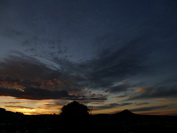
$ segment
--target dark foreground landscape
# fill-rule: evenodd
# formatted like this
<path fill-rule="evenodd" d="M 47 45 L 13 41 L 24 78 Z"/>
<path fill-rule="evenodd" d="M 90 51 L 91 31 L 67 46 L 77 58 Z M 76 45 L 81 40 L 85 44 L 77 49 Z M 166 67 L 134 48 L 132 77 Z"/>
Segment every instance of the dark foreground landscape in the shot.
<path fill-rule="evenodd" d="M 20 113 L 15 113 L 8 111 L 4 109 L 0 109 L 0 133 L 48 133 L 77 132 L 105 132 L 128 133 L 158 133 L 165 132 L 169 133 L 176 132 L 177 130 L 177 116 L 159 116 L 141 115 L 135 114 L 127 110 L 122 111 L 115 114 L 110 114 L 88 115 L 67 115 L 69 116 L 63 115 L 24 115 Z"/>
<path fill-rule="evenodd" d="M 16 114 L 0 115 L 0 133 L 58 133 L 67 131 L 78 132 L 85 132 L 104 131 L 108 132 L 113 131 L 119 133 L 139 133 L 168 132 L 168 133 L 177 131 L 177 117 L 175 116 L 152 116 L 140 115 L 132 114 L 128 111 L 124 111 L 113 115 L 92 115 L 88 117 L 83 119 L 81 118 L 63 118 L 59 115 L 41 115 L 29 116 L 20 114 Z"/>

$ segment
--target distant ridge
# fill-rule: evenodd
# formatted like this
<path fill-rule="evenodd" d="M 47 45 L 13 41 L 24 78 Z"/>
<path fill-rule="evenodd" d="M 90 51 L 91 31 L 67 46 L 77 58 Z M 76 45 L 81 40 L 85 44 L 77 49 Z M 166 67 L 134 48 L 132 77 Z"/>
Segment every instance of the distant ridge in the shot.
<path fill-rule="evenodd" d="M 134 113 L 127 109 L 126 109 L 122 111 L 115 114 L 115 115 L 126 116 L 131 116 L 136 115 Z"/>

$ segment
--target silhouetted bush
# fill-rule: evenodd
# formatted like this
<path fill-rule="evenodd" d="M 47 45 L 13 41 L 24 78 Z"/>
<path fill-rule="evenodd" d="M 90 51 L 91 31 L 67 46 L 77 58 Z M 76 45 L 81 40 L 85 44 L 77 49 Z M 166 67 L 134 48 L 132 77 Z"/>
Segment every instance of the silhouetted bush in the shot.
<path fill-rule="evenodd" d="M 61 114 L 60 115 L 64 117 L 68 117 L 72 118 L 74 117 L 78 118 L 87 117 L 89 115 L 89 111 L 90 111 L 87 106 L 84 105 L 79 103 L 80 102 L 74 101 L 62 107 L 61 112 Z"/>

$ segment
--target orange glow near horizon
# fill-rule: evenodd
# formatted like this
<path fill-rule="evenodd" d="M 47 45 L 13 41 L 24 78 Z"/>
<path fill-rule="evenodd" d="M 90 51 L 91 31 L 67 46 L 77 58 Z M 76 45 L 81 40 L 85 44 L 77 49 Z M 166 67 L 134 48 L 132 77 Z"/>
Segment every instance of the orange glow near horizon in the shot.
<path fill-rule="evenodd" d="M 16 112 L 20 112 L 26 115 L 30 115 L 49 114 L 59 114 L 60 112 L 60 110 L 64 104 L 58 104 L 55 99 L 45 100 L 35 100 L 19 99 L 12 97 L 4 96 L 0 96 L 0 106 L 1 108 L 5 108 L 8 111 Z M 177 109 L 173 108 L 159 108 L 152 110 L 142 111 L 138 111 L 138 110 L 139 109 L 143 108 L 163 106 L 167 106 L 170 104 L 174 104 L 172 100 L 167 99 L 163 98 L 157 98 L 156 100 L 155 98 L 151 104 L 139 105 L 136 106 L 132 105 L 128 105 L 120 107 L 119 106 L 114 108 L 106 109 L 97 109 L 91 110 L 90 114 L 111 114 L 119 112 L 125 109 L 128 109 L 134 113 L 140 114 L 155 115 L 172 115 L 176 114 L 177 110 Z M 71 100 L 68 100 L 64 102 L 67 104 Z M 90 104 L 91 105 L 96 107 L 98 105 Z M 100 102 L 99 106 L 103 105 Z M 60 100 L 60 102 L 63 102 L 63 100 Z M 134 110 L 137 110 L 137 111 L 132 111 Z"/>

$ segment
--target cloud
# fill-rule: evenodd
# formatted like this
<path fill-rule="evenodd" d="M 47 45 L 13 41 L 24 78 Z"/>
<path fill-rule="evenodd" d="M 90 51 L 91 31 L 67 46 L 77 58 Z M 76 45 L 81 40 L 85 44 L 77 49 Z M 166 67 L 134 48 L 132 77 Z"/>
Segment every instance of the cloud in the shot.
<path fill-rule="evenodd" d="M 88 108 L 95 110 L 99 110 L 110 109 L 123 106 L 131 105 L 133 103 L 110 103 L 110 104 L 99 106 L 91 106 Z"/>
<path fill-rule="evenodd" d="M 147 102 L 138 102 L 134 104 L 138 105 L 145 105 L 150 103 Z"/>
<path fill-rule="evenodd" d="M 50 72 L 50 70 L 38 60 L 34 58 L 23 55 L 20 56 L 22 57 L 16 56 L 11 56 L 4 59 L 4 61 L 0 62 L 1 66 L 0 68 L 0 72 L 1 76 L 5 76 L 6 75 L 13 77 L 21 77 L 32 78 L 30 79 L 37 77 L 43 77 L 47 78 L 45 74 L 49 72 Z"/>
<path fill-rule="evenodd" d="M 128 77 L 134 75 L 141 73 L 143 71 L 145 71 L 145 66 L 142 64 L 145 62 L 147 54 L 145 50 L 144 52 L 141 48 L 139 48 L 137 42 L 136 44 L 137 39 L 134 43 L 126 44 L 119 49 L 118 49 L 114 51 L 103 51 L 97 59 L 92 61 L 88 66 L 92 67 L 92 71 L 89 76 L 89 80 L 93 83 L 93 86 L 98 87 L 109 87 L 115 82 L 123 80 Z"/>
<path fill-rule="evenodd" d="M 96 106 L 89 106 L 90 109 L 95 110 L 109 109 L 112 108 L 119 106 L 119 105 L 120 104 L 114 103 L 111 104 L 99 106 L 94 107 Z"/>
<path fill-rule="evenodd" d="M 135 88 L 135 92 L 140 93 L 146 93 L 150 90 L 147 88 Z"/>
<path fill-rule="evenodd" d="M 157 98 L 163 98 L 172 97 L 176 97 L 177 95 L 177 91 L 176 87 L 177 87 L 176 85 L 165 85 L 161 86 L 159 85 L 155 85 L 150 87 L 144 88 L 135 88 L 135 92 L 137 93 L 128 100 L 137 99 L 142 99 Z"/>
<path fill-rule="evenodd" d="M 163 109 L 169 106 L 167 105 L 159 105 L 161 106 L 156 106 L 144 107 L 133 109 L 130 110 L 134 112 L 139 111 L 148 111 L 160 109 Z"/>
<path fill-rule="evenodd" d="M 41 87 L 42 84 L 49 86 L 53 84 L 59 85 L 60 83 L 60 86 L 57 86 L 55 87 L 62 90 L 63 89 L 67 89 L 71 90 L 75 88 L 77 89 L 77 78 L 76 78 L 69 74 L 71 73 L 66 73 L 65 71 L 60 69 L 56 70 L 52 69 L 42 62 L 34 57 L 34 58 L 22 54 L 22 55 L 15 56 L 11 56 L 7 58 L 0 62 L 0 71 L 1 77 L 0 77 L 2 82 L 4 81 L 13 82 L 17 82 L 22 85 L 26 87 L 29 87 L 30 85 L 31 84 L 35 86 L 34 88 Z"/>
<path fill-rule="evenodd" d="M 100 94 L 100 96 L 96 97 L 91 94 L 89 98 L 83 94 L 82 96 L 75 94 L 71 93 L 76 92 L 79 94 L 79 92 L 86 88 L 89 88 L 93 90 L 97 90 L 102 89 L 110 93 L 127 91 L 129 84 L 115 84 L 120 82 L 128 77 L 144 72 L 146 68 L 143 63 L 145 62 L 147 54 L 151 51 L 146 46 L 140 47 L 139 44 L 143 38 L 137 38 L 126 44 L 125 44 L 118 48 L 108 50 L 104 50 L 100 53 L 94 58 L 90 60 L 83 62 L 73 62 L 67 59 L 60 59 L 58 56 L 50 54 L 49 61 L 57 65 L 56 69 L 52 69 L 51 64 L 45 64 L 36 56 L 31 57 L 25 54 L 17 52 L 15 54 L 5 58 L 0 62 L 0 66 L 1 82 L 7 81 L 12 87 L 15 83 L 18 91 L 20 85 L 23 92 L 12 90 L 9 91 L 14 91 L 14 96 L 20 98 L 25 98 L 22 93 L 30 93 L 29 99 L 48 99 L 53 97 L 55 99 L 62 97 L 67 97 L 73 99 L 72 95 L 77 99 L 85 100 L 90 98 L 90 100 L 100 100 L 106 99 L 106 96 Z M 4 85 L 0 88 L 9 88 Z M 39 95 L 43 93 L 50 96 Z M 57 97 L 54 92 L 59 96 Z M 4 91 L 7 94 L 11 94 L 6 92 Z M 35 95 L 38 94 L 39 96 Z"/>
<path fill-rule="evenodd" d="M 88 0 L 69 3 L 65 1 L 61 1 L 53 0 L 52 2 L 48 1 L 34 0 L 27 1 L 21 0 L 16 1 L 12 0 L 0 0 L 0 37 L 1 43 L 0 56 L 0 96 L 11 96 L 22 99 L 36 99 L 41 100 L 45 99 L 66 100 L 78 100 L 84 102 L 105 102 L 105 105 L 97 107 L 101 109 L 119 107 L 130 103 L 118 103 L 106 104 L 106 102 L 111 102 L 113 97 L 126 102 L 126 99 L 131 100 L 150 99 L 154 98 L 171 97 L 173 98 L 177 96 L 176 85 L 168 84 L 157 85 L 156 83 L 165 79 L 173 76 L 173 80 L 176 82 L 177 53 L 176 50 L 176 6 L 177 2 L 168 1 L 158 2 L 151 0 L 146 2 L 139 0 L 137 2 L 127 1 L 103 1 L 99 0 L 95 3 Z M 134 105 L 144 105 L 147 103 L 140 102 Z M 83 91 L 87 88 L 90 92 Z"/>
<path fill-rule="evenodd" d="M 104 50 L 100 53 L 94 58 L 80 63 L 74 63 L 69 61 L 65 61 L 61 62 L 60 60 L 55 60 L 63 69 L 66 73 L 69 73 L 75 76 L 75 78 L 79 79 L 79 84 L 84 86 L 85 87 L 94 88 L 96 89 L 101 88 L 105 88 L 111 92 L 116 91 L 121 91 L 119 90 L 125 91 L 126 87 L 123 88 L 123 85 L 114 86 L 115 83 L 126 79 L 127 78 L 146 71 L 146 67 L 145 67 L 144 63 L 146 60 L 146 58 L 150 51 L 147 47 L 139 47 L 139 39 L 135 40 L 126 44 L 124 44 L 121 48 L 117 48 L 110 50 Z"/>
<path fill-rule="evenodd" d="M 36 100 L 51 99 L 64 99 L 71 98 L 73 97 L 69 95 L 68 92 L 63 90 L 64 91 L 51 91 L 43 89 L 37 88 L 26 88 L 24 89 L 26 90 L 22 91 L 11 89 L 0 88 L 1 92 L 0 90 L 0 96 L 10 96 L 15 97 L 19 99 L 25 99 Z"/>
<path fill-rule="evenodd" d="M 103 95 L 87 95 L 83 93 L 82 96 L 80 93 L 86 86 L 81 85 L 82 78 L 77 75 L 73 75 L 73 74 L 69 72 L 73 70 L 68 71 L 67 72 L 65 68 L 63 68 L 66 64 L 65 62 L 60 64 L 62 66 L 61 69 L 56 70 L 52 69 L 45 64 L 41 63 L 38 59 L 26 56 L 26 55 L 21 56 L 21 54 L 16 56 L 11 56 L 7 58 L 0 62 L 1 67 L 0 70 L 1 75 L 0 80 L 0 91 L 1 89 L 0 95 L 3 96 L 11 96 L 22 99 L 34 99 L 38 100 L 47 99 L 64 99 L 77 100 L 81 100 L 85 101 L 86 100 L 95 101 L 106 100 L 106 97 Z"/>
<path fill-rule="evenodd" d="M 154 20 L 153 15 L 149 12 L 143 11 L 148 16 L 140 20 L 136 18 L 144 15 L 137 13 L 143 7 L 148 5 L 141 2 L 139 4 L 135 4 L 137 10 L 132 10 L 132 13 L 137 16 L 132 18 L 132 15 L 128 15 L 130 12 L 126 9 L 119 9 L 118 18 L 122 18 L 123 22 L 118 22 L 116 17 L 110 17 L 116 15 L 113 12 L 117 11 L 117 7 L 127 3 L 120 2 L 113 4 L 109 2 L 103 2 L 103 6 L 108 4 L 116 10 L 105 9 L 102 5 L 98 8 L 93 7 L 93 12 L 88 12 L 88 7 L 92 6 L 92 2 L 88 4 L 81 3 L 87 8 L 80 7 L 76 8 L 84 12 L 75 12 L 74 16 L 86 16 L 81 19 L 84 23 L 80 24 L 82 21 L 78 21 L 78 18 L 73 18 L 73 7 L 69 10 L 65 10 L 68 5 L 64 2 L 44 2 L 42 6 L 40 1 L 32 1 L 26 2 L 19 0 L 20 4 L 8 2 L 6 3 L 9 7 L 4 10 L 10 15 L 1 16 L 5 22 L 10 22 L 11 26 L 3 28 L 1 26 L 3 32 L 2 34 L 8 38 L 15 39 L 14 43 L 18 43 L 19 48 L 23 49 L 25 54 L 15 57 L 6 58 L 4 62 L 0 62 L 0 75 L 11 78 L 24 79 L 23 81 L 9 81 L 9 84 L 13 85 L 18 82 L 17 88 L 38 88 L 48 90 L 60 91 L 65 90 L 70 94 L 81 91 L 86 88 L 90 88 L 94 90 L 98 90 L 101 89 L 107 91 L 107 93 L 118 93 L 125 92 L 129 89 L 130 85 L 115 85 L 115 84 L 133 76 L 142 74 L 147 74 L 146 60 L 155 60 L 148 57 L 154 49 L 155 50 L 165 44 L 159 45 L 158 41 L 167 34 L 161 33 L 154 36 L 156 32 L 151 30 L 156 26 L 159 30 L 155 23 L 149 24 L 149 21 Z M 95 58 L 81 62 L 74 62 L 71 58 L 67 58 L 69 48 L 74 46 L 77 50 L 76 51 L 72 50 L 73 54 L 77 54 L 80 50 L 75 44 L 77 39 L 77 37 L 82 38 L 82 33 L 85 37 L 85 31 L 89 33 L 95 26 L 98 31 L 100 23 L 101 21 L 103 26 L 110 28 L 109 33 L 106 29 L 102 34 L 94 33 L 99 35 L 90 38 L 98 45 L 94 48 L 100 49 Z M 88 50 L 86 46 L 89 42 L 83 45 L 83 52 L 87 53 Z M 147 10 L 154 10 L 154 7 L 149 6 L 154 2 L 150 1 Z M 96 12 L 96 16 L 100 14 L 100 10 L 105 16 L 95 18 L 95 10 Z M 89 17 L 89 22 L 94 20 L 95 25 L 85 26 L 88 25 L 88 19 Z M 113 30 L 116 29 L 119 24 L 125 29 L 118 28 L 121 31 Z M 107 21 L 102 21 L 106 16 L 110 16 Z M 27 4 L 30 9 L 30 13 L 28 8 L 21 8 Z M 19 18 L 12 21 L 14 14 Z M 86 42 L 85 38 L 79 39 L 81 42 Z M 164 22 L 158 27 L 171 27 L 169 26 L 163 26 Z M 164 37 L 163 40 L 167 41 L 168 37 Z M 56 15 L 56 11 L 62 13 Z M 152 61 L 148 61 L 148 65 L 152 63 Z M 160 17 L 158 21 L 159 22 L 163 19 Z M 73 33 L 74 33 L 74 37 L 69 36 Z M 77 26 L 78 33 L 75 32 Z M 161 58 L 156 57 L 156 61 Z M 70 41 L 73 45 L 69 45 Z M 160 49 L 157 53 L 161 53 Z M 165 13 L 166 16 L 170 13 Z M 0 23 L 4 26 L 3 22 Z M 41 8 L 38 8 L 39 4 Z M 63 18 L 62 20 L 57 18 Z M 147 93 L 141 93 L 142 95 Z M 94 36 L 93 31 L 91 32 Z"/>
<path fill-rule="evenodd" d="M 12 106 L 7 105 L 4 107 L 11 108 L 15 108 L 28 109 L 33 109 L 35 108 L 24 106 L 14 106 L 10 105 Z"/>
<path fill-rule="evenodd" d="M 26 99 L 36 99 L 40 100 L 45 99 L 59 99 L 72 98 L 74 97 L 69 94 L 69 91 L 73 90 L 78 91 L 77 84 L 75 84 L 74 79 L 63 72 L 61 71 L 57 71 L 49 68 L 38 60 L 37 59 L 26 56 L 12 56 L 10 57 L 3 60 L 5 61 L 0 62 L 0 75 L 1 73 L 0 82 L 0 95 L 3 96 L 12 96 L 17 98 Z"/>
<path fill-rule="evenodd" d="M 106 92 L 113 93 L 126 92 L 130 86 L 126 81 L 121 81 L 123 82 L 117 82 L 119 83 L 115 84 L 107 89 Z"/>

